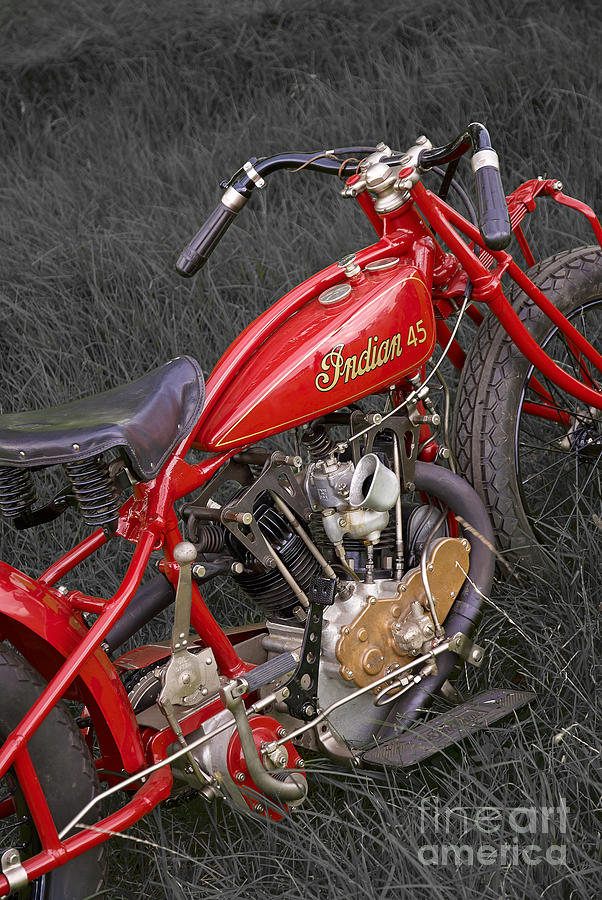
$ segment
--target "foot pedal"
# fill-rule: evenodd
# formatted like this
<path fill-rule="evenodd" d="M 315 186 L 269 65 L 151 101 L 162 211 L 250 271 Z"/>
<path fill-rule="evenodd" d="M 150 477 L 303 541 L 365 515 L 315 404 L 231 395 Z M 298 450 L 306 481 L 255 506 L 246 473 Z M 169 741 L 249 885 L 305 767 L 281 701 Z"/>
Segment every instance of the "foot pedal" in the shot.
<path fill-rule="evenodd" d="M 458 706 L 446 711 L 408 731 L 365 752 L 361 757 L 365 762 L 376 765 L 390 766 L 403 768 L 415 764 L 448 747 L 462 740 L 474 732 L 486 727 L 525 705 L 535 699 L 536 695 L 531 692 L 500 689 L 490 689 Z"/>

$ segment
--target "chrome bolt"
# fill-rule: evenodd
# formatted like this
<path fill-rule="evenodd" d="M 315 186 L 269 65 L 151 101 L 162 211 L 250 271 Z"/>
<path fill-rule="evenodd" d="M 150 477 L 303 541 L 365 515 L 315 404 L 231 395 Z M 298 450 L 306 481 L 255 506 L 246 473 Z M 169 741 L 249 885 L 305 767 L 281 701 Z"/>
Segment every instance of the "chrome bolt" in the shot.
<path fill-rule="evenodd" d="M 433 572 L 434 571 L 434 567 L 433 564 L 429 564 L 428 567 L 427 566 L 429 572 Z"/>
<path fill-rule="evenodd" d="M 561 191 L 563 188 L 563 183 L 560 181 L 555 181 L 553 184 L 553 188 L 558 191 Z"/>
<path fill-rule="evenodd" d="M 359 274 L 361 271 L 360 267 L 356 261 L 355 254 L 350 254 L 343 257 L 338 261 L 337 265 L 344 270 L 344 273 L 349 279 Z"/>
<path fill-rule="evenodd" d="M 296 764 L 295 764 L 297 768 L 304 768 L 305 764 L 303 759 L 299 757 L 296 762 Z"/>
<path fill-rule="evenodd" d="M 264 805 L 260 803 L 256 803 L 258 804 L 255 804 L 254 809 L 257 813 L 264 813 L 265 811 Z"/>
<path fill-rule="evenodd" d="M 287 736 L 287 732 L 285 728 L 281 727 L 277 729 L 277 734 L 278 738 L 284 738 Z"/>
<path fill-rule="evenodd" d="M 244 772 L 240 771 L 236 773 L 235 780 L 240 783 L 244 782 L 246 780 L 246 776 Z"/>

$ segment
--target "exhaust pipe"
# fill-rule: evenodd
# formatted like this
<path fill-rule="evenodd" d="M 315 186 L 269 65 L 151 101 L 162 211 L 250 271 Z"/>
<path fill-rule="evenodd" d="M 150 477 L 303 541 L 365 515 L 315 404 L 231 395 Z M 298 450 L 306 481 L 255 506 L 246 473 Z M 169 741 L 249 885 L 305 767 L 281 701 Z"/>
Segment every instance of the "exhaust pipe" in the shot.
<path fill-rule="evenodd" d="M 450 636 L 460 632 L 468 636 L 473 636 L 482 614 L 483 596 L 488 597 L 493 582 L 495 555 L 491 548 L 494 543 L 493 529 L 484 503 L 467 481 L 443 467 L 431 463 L 415 462 L 414 480 L 417 490 L 430 494 L 467 522 L 477 534 L 470 534 L 471 551 L 468 576 L 444 623 L 446 635 Z M 389 740 L 405 729 L 429 708 L 437 691 L 449 677 L 460 657 L 448 650 L 437 659 L 438 674 L 427 677 L 402 695 L 381 727 L 376 737 L 380 741 Z M 481 535 L 485 540 L 481 540 L 477 535 Z"/>

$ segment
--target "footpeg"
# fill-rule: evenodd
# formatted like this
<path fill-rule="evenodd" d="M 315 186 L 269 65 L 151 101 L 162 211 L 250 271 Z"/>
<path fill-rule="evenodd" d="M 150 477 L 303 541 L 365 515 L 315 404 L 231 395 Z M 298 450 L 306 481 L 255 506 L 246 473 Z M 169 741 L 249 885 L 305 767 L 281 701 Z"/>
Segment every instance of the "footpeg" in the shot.
<path fill-rule="evenodd" d="M 444 712 L 408 731 L 365 752 L 362 756 L 363 761 L 370 764 L 403 768 L 415 764 L 464 739 L 471 734 L 490 725 L 535 699 L 536 695 L 531 692 L 500 689 L 490 689 L 458 706 Z"/>

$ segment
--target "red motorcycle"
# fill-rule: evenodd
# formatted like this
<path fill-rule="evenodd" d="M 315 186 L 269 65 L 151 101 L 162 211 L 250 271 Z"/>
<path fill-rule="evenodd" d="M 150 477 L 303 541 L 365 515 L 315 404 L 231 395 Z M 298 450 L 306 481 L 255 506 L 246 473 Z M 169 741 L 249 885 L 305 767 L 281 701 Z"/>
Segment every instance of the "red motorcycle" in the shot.
<path fill-rule="evenodd" d="M 565 195 L 559 181 L 539 178 L 523 183 L 506 200 L 487 130 L 476 122 L 448 145 L 436 148 L 423 136 L 404 154 L 382 144 L 249 160 L 226 184 L 221 202 L 176 263 L 181 275 L 191 276 L 201 267 L 254 191 L 275 171 L 312 169 L 344 179 L 343 196 L 355 198 L 377 233 L 376 243 L 340 260 L 295 288 L 249 325 L 224 354 L 206 383 L 195 359 L 178 357 L 133 383 L 49 410 L 0 416 L 0 509 L 18 530 L 43 525 L 72 509 L 95 530 L 36 579 L 0 563 L 0 712 L 3 838 L 0 895 L 81 899 L 103 883 L 104 844 L 176 791 L 194 789 L 207 800 L 224 799 L 243 810 L 276 820 L 305 799 L 308 789 L 302 751 L 317 751 L 349 766 L 409 766 L 518 708 L 535 696 L 525 691 L 490 690 L 421 723 L 417 721 L 438 693 L 454 698 L 449 679 L 458 663 L 480 664 L 483 654 L 473 637 L 492 584 L 496 556 L 512 562 L 544 545 L 551 531 L 575 535 L 599 514 L 602 394 L 599 315 L 602 289 L 602 230 L 591 208 Z M 586 216 L 599 244 L 560 254 L 536 264 L 520 224 L 542 196 Z M 64 578 L 105 543 L 118 537 L 133 544 L 131 561 L 118 591 L 107 599 L 65 586 Z M 223 630 L 202 600 L 200 586 L 226 573 L 263 612 L 265 623 Z M 168 605 L 174 607 L 171 640 L 117 654 L 126 641 Z M 36 503 L 35 471 L 62 466 L 67 485 L 49 503 Z M 454 178 L 459 159 L 469 151 L 476 182 L 478 213 Z M 440 370 L 445 358 L 461 373 L 452 420 L 450 393 Z M 462 350 L 459 327 L 466 316 L 478 327 L 473 345 Z M 526 275 L 506 250 L 513 232 L 530 273 Z M 451 188 L 466 203 L 467 219 L 445 202 Z M 441 178 L 438 194 L 427 189 L 421 179 L 431 170 Z M 140 584 L 156 551 L 162 553 L 155 577 Z M 116 794 L 122 805 L 104 815 L 103 801 Z"/>

